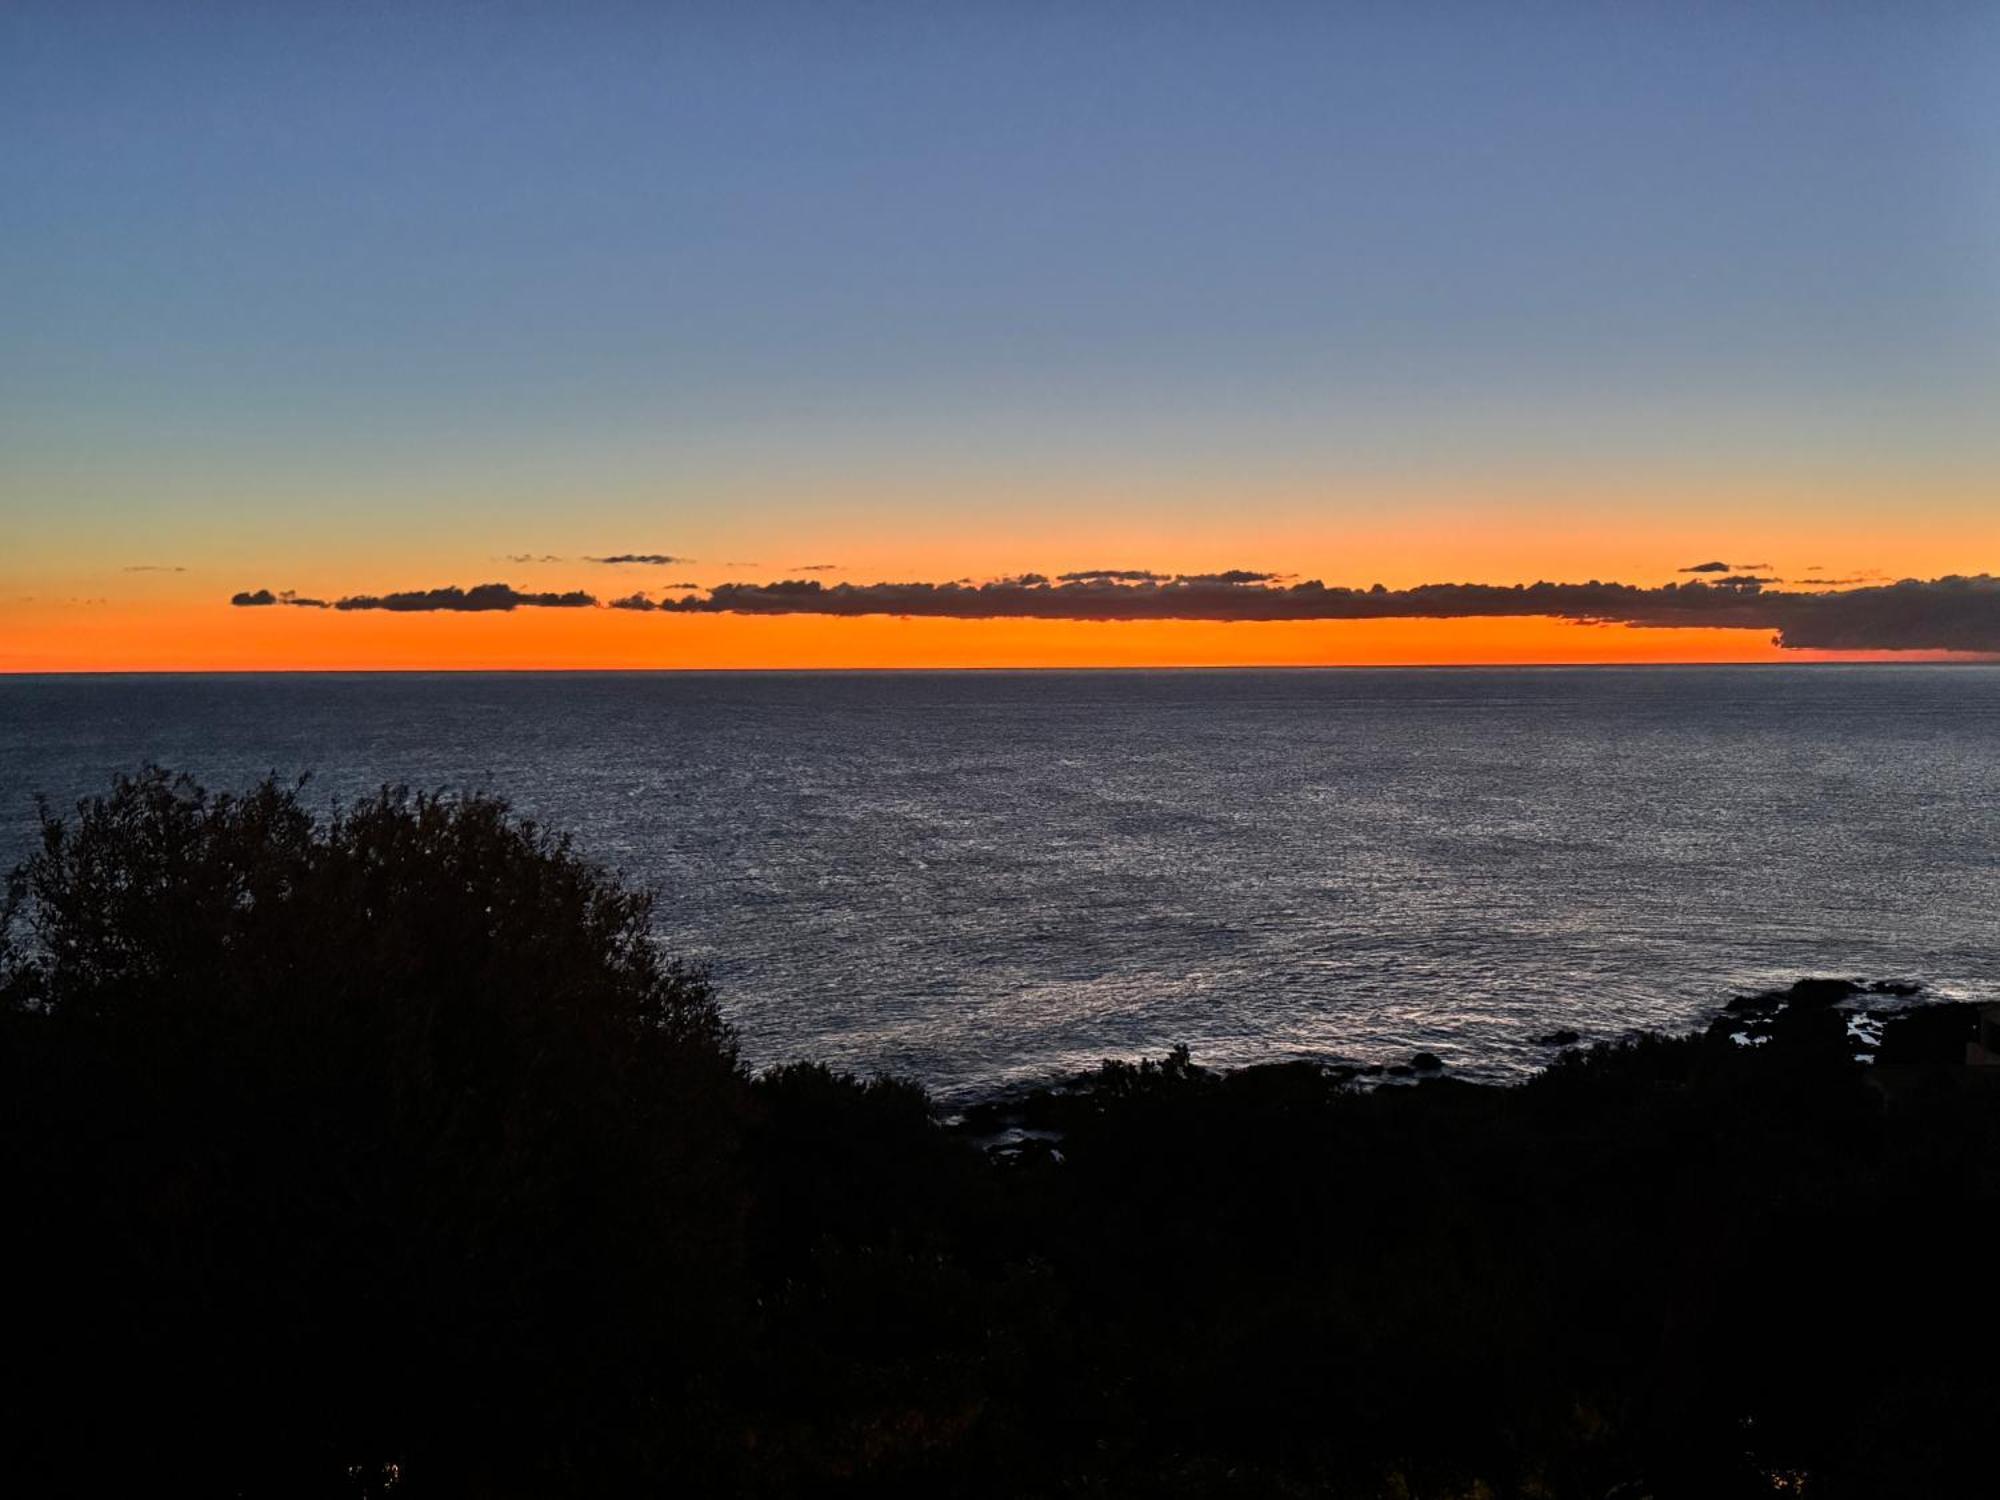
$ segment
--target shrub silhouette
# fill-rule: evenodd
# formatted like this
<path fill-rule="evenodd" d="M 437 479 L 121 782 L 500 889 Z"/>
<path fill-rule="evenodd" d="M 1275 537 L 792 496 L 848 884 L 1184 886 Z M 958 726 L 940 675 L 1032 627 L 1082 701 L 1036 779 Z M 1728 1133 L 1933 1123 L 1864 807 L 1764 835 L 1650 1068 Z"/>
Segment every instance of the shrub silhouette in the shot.
<path fill-rule="evenodd" d="M 22 1494 L 219 1491 L 239 1495 L 1289 1495 L 1750 1496 L 1798 1482 L 1831 1500 L 1985 1493 L 1995 1364 L 1964 1356 L 2000 1227 L 2000 1089 L 1937 1067 L 1884 1091 L 1852 1059 L 1842 1016 L 1821 986 L 1759 1002 L 1755 1048 L 1718 1029 L 1566 1051 L 1519 1089 L 1442 1078 L 1373 1090 L 1310 1060 L 1215 1072 L 1178 1047 L 1158 1061 L 1116 1062 L 945 1123 L 918 1086 L 795 1063 L 746 1079 L 702 975 L 660 957 L 646 901 L 491 799 L 386 793 L 323 819 L 274 782 L 225 798 L 154 771 L 55 821 L 9 891 L 0 953 L 0 1284 L 6 1298 L 1 1473 Z M 1882 1050 L 1963 1051 L 1964 1013 L 1919 1013 Z"/>
<path fill-rule="evenodd" d="M 321 819 L 275 780 L 230 797 L 154 770 L 43 824 L 39 849 L 12 879 L 0 952 L 8 1188 L 34 1229 L 9 1236 L 11 1472 L 38 1493 L 101 1492 L 131 1481 L 245 1493 L 357 1493 L 397 1477 L 404 1493 L 563 1489 L 688 1459 L 704 1380 L 738 1303 L 740 1200 L 734 1158 L 743 1079 L 705 977 L 660 955 L 649 936 L 650 903 L 490 797 L 384 793 Z"/>

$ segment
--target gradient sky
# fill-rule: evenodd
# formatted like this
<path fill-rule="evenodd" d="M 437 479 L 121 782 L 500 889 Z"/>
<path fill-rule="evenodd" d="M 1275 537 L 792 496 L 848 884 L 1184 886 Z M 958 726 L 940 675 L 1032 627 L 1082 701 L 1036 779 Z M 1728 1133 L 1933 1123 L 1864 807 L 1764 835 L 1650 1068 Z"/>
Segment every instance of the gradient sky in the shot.
<path fill-rule="evenodd" d="M 1710 556 L 1768 562 L 1785 578 L 1990 572 L 2000 559 L 2000 9 L 1988 4 L 588 4 L 13 4 L 0 8 L 0 670 L 264 666 L 831 665 L 1775 658 L 1767 632 L 1632 630 L 1513 620 L 1245 624 L 691 618 L 528 610 L 478 617 L 230 609 L 239 588 L 337 595 L 496 581 L 593 591 L 794 577 L 940 580 L 1087 567 L 1272 570 L 1350 584 L 1605 578 L 1653 585 Z M 583 561 L 635 550 L 694 558 L 673 570 Z"/>

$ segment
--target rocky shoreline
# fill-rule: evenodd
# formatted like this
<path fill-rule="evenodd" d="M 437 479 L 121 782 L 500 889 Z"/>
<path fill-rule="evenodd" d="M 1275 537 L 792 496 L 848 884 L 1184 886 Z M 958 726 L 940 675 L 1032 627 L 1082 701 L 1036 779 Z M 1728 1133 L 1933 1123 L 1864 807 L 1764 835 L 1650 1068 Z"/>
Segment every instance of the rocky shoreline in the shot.
<path fill-rule="evenodd" d="M 1734 996 L 1705 1025 L 1686 1034 L 1687 1039 L 1746 1048 L 1843 1049 L 1851 1062 L 1862 1069 L 1965 1065 L 1965 1047 L 1978 1038 L 1980 1004 L 1931 998 L 1924 984 L 1911 980 L 1808 976 L 1785 986 Z M 1361 1091 L 1377 1088 L 1450 1083 L 1457 1088 L 1518 1089 L 1525 1084 L 1454 1079 L 1436 1053 L 1416 1052 L 1403 1063 L 1363 1065 L 1339 1060 L 1298 1059 L 1211 1070 L 1196 1063 L 1187 1047 L 1176 1047 L 1158 1060 L 1106 1060 L 1096 1068 L 979 1100 L 947 1116 L 947 1124 L 966 1139 L 1002 1155 L 1049 1147 L 1062 1139 L 1081 1113 L 1095 1113 L 1154 1078 L 1233 1080 L 1237 1088 L 1285 1087 Z M 1549 1050 L 1551 1066 L 1567 1055 L 1614 1049 L 1654 1034 L 1637 1032 L 1584 1047 L 1579 1031 L 1560 1028 L 1529 1040 Z"/>

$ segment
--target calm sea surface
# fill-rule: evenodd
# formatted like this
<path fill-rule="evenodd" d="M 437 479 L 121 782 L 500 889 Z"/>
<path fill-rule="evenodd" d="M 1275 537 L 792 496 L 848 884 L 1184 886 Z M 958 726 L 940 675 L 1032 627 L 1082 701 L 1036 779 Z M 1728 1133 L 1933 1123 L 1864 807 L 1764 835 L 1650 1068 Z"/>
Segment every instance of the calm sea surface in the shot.
<path fill-rule="evenodd" d="M 1548 1055 L 1527 1039 L 1560 1026 L 1594 1037 L 1692 1024 L 1735 991 L 1813 973 L 1921 980 L 1946 996 L 2000 996 L 2000 667 L 1779 667 L 1775 668 L 860 674 L 323 675 L 0 679 L 0 862 L 24 852 L 39 791 L 61 805 L 153 760 L 222 786 L 309 770 L 323 802 L 389 782 L 493 788 L 662 894 L 663 933 L 674 948 L 709 961 L 753 1062 L 805 1057 L 917 1075 L 948 1097 L 1184 1041 L 1213 1064 L 1305 1055 L 1394 1062 L 1423 1047 L 1470 1076 L 1516 1077 Z"/>

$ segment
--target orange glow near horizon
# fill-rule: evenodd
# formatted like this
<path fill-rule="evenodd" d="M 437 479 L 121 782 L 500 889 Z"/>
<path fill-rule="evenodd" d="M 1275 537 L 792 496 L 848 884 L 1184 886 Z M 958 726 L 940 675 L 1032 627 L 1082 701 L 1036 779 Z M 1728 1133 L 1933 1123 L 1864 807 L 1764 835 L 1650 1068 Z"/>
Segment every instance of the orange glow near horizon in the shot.
<path fill-rule="evenodd" d="M 1879 503 L 1879 474 L 1816 486 L 1679 471 L 1636 478 L 1503 470 L 1481 477 L 1383 474 L 1257 485 L 1236 504 L 1219 504 L 1212 474 L 1118 486 L 919 475 L 900 485 L 826 479 L 806 502 L 774 490 L 739 490 L 710 511 L 613 488 L 581 511 L 553 503 L 506 516 L 469 515 L 463 495 L 398 494 L 397 519 L 326 496 L 262 527 L 196 521 L 164 536 L 139 529 L 107 553 L 101 532 L 58 504 L 40 502 L 0 567 L 0 672 L 307 670 L 760 669 L 1775 662 L 1824 658 L 1773 646 L 1770 631 L 1577 625 L 1563 620 L 1487 618 L 1277 622 L 1143 621 L 643 614 L 604 609 L 410 614 L 229 607 L 232 592 L 263 587 L 320 598 L 502 581 L 526 591 L 586 590 L 603 601 L 684 581 L 711 587 L 810 576 L 829 584 L 995 577 L 1097 566 L 1193 574 L 1241 567 L 1353 587 L 1613 579 L 1642 588 L 1687 579 L 1690 564 L 1723 558 L 1802 591 L 1987 570 L 2000 542 L 1988 487 L 1931 476 L 1892 518 Z M 597 563 L 594 557 L 632 552 L 695 557 L 669 566 Z M 1864 653 L 1841 659 L 1922 660 L 1925 654 Z M 924 503 L 949 484 L 953 504 Z"/>
<path fill-rule="evenodd" d="M 367 670 L 625 670 L 1420 665 L 1640 664 L 1810 661 L 1829 659 L 1824 653 L 1781 650 L 1764 630 L 1587 626 L 1545 617 L 1229 623 L 1202 621 L 1091 622 L 1024 619 L 705 615 L 663 616 L 599 609 L 403 614 L 156 603 L 0 605 L 0 672 Z M 1882 653 L 1838 659 L 1938 660 L 1941 654 Z"/>

